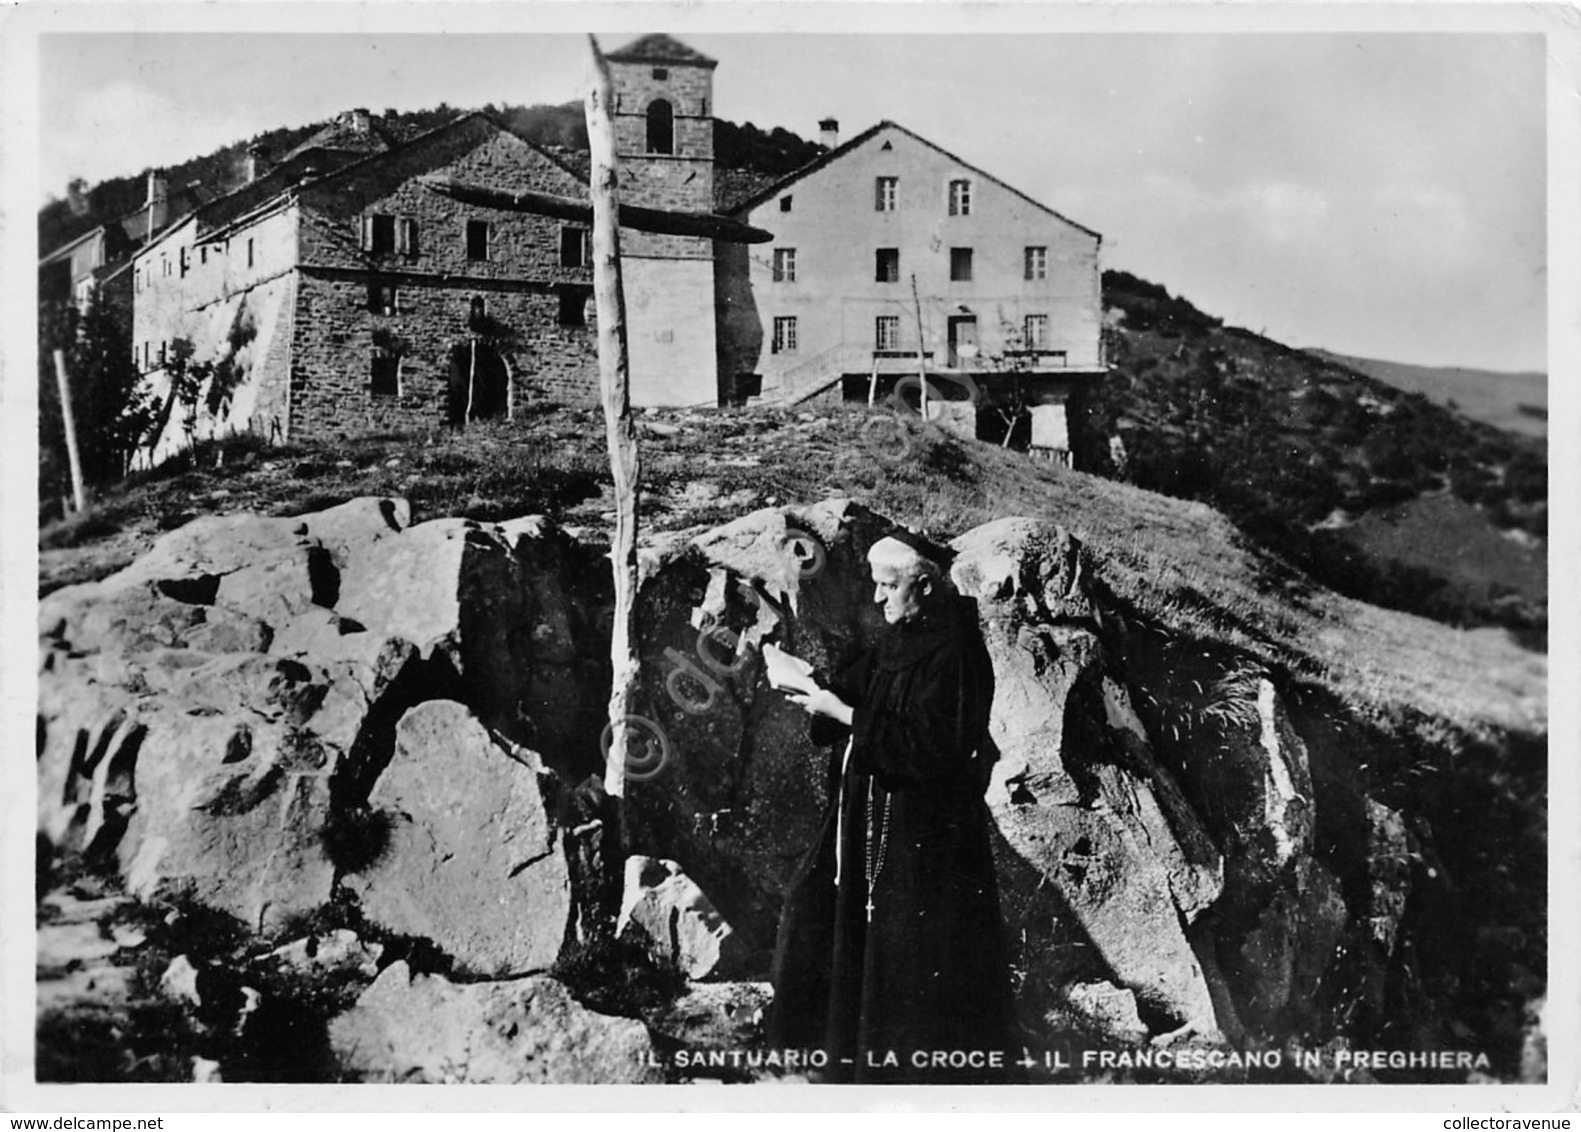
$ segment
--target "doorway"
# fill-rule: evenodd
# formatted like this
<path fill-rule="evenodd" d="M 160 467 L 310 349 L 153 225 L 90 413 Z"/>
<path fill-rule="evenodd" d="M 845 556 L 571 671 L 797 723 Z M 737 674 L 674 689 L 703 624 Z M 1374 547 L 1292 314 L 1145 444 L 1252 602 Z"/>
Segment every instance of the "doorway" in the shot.
<path fill-rule="evenodd" d="M 471 421 L 509 415 L 509 369 L 497 351 L 484 342 L 473 339 L 455 346 L 451 353 L 447 403 L 447 420 L 452 424 L 461 425 Z"/>
<path fill-rule="evenodd" d="M 949 316 L 947 323 L 948 367 L 953 368 L 965 368 L 974 364 L 978 351 L 977 320 L 975 315 Z"/>

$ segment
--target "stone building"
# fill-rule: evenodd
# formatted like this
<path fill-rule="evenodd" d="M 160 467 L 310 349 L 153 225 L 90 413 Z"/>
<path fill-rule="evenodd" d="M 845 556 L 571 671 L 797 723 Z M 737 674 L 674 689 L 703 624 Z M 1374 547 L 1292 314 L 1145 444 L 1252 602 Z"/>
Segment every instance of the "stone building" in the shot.
<path fill-rule="evenodd" d="M 975 433 L 979 408 L 1031 409 L 1033 446 L 1060 455 L 1068 452 L 1064 405 L 1072 393 L 1105 372 L 1101 352 L 1100 236 L 897 124 L 885 120 L 840 146 L 835 121 L 821 123 L 829 150 L 819 159 L 734 207 L 730 215 L 775 233 L 772 245 L 721 250 L 719 269 L 720 371 L 740 396 L 790 404 L 816 397 L 865 399 L 922 370 L 936 398 L 930 408 Z"/>
<path fill-rule="evenodd" d="M 528 213 L 460 204 L 425 187 L 422 179 L 435 174 L 565 196 L 586 195 L 581 178 L 550 155 L 475 112 L 400 145 L 373 144 L 368 116 L 354 111 L 346 128 L 309 142 L 251 183 L 186 215 L 133 259 L 134 355 L 168 405 L 173 342 L 190 341 L 195 361 L 215 368 L 193 416 L 173 404 L 150 458 L 155 464 L 194 438 L 248 430 L 282 441 L 431 428 L 444 422 L 509 415 L 528 396 L 587 402 L 596 396 L 596 347 L 589 321 L 591 282 L 586 226 Z"/>
<path fill-rule="evenodd" d="M 410 430 L 512 413 L 531 398 L 595 404 L 599 393 L 587 226 L 539 203 L 495 207 L 433 190 L 433 177 L 486 190 L 497 202 L 521 193 L 585 202 L 587 174 L 477 113 L 396 145 L 366 111 L 352 111 L 270 166 L 256 152 L 247 185 L 185 213 L 133 260 L 134 354 L 170 411 L 148 458 L 155 463 L 197 438 L 247 430 L 284 441 Z M 1031 409 L 1033 446 L 1066 451 L 1064 401 L 1101 372 L 1098 235 L 887 120 L 841 146 L 834 121 L 825 121 L 824 156 L 734 205 L 716 203 L 712 59 L 666 35 L 647 35 L 610 54 L 621 202 L 674 214 L 715 214 L 775 234 L 768 246 L 621 227 L 632 400 L 638 406 L 695 406 L 867 396 L 925 368 L 936 416 L 973 431 L 984 408 Z M 178 339 L 212 372 L 194 411 L 174 404 L 171 361 Z M 963 390 L 974 400 L 941 403 L 940 392 Z"/>

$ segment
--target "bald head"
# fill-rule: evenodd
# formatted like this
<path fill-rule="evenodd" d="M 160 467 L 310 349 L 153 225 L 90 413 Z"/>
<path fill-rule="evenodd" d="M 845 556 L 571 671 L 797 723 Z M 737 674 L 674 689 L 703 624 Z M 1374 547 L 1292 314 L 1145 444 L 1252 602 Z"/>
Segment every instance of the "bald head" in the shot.
<path fill-rule="evenodd" d="M 898 624 L 917 619 L 940 591 L 942 584 L 942 571 L 939 565 L 911 546 L 895 538 L 886 537 L 874 543 L 868 553 L 868 560 L 875 588 L 874 601 L 883 607 L 885 619 L 889 624 Z"/>

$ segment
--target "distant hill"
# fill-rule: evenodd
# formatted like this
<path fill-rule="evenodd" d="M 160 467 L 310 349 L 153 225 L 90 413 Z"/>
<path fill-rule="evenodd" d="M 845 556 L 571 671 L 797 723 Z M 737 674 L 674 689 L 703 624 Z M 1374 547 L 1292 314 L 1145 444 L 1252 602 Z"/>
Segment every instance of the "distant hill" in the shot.
<path fill-rule="evenodd" d="M 1406 391 L 1420 393 L 1432 401 L 1472 419 L 1518 434 L 1543 439 L 1547 438 L 1548 380 L 1546 373 L 1493 371 L 1453 367 L 1434 367 L 1346 356 L 1319 349 L 1308 349 L 1308 353 L 1321 360 L 1335 362 Z"/>
<path fill-rule="evenodd" d="M 1078 466 L 1217 507 L 1253 539 L 1286 557 L 1323 583 L 1353 597 L 1467 626 L 1498 624 L 1542 636 L 1546 625 L 1547 462 L 1543 445 L 1390 384 L 1333 357 L 1293 349 L 1205 314 L 1156 284 L 1111 270 L 1103 278 L 1109 377 L 1095 387 L 1075 424 Z M 1122 439 L 1123 456 L 1110 448 L 1111 437 Z"/>

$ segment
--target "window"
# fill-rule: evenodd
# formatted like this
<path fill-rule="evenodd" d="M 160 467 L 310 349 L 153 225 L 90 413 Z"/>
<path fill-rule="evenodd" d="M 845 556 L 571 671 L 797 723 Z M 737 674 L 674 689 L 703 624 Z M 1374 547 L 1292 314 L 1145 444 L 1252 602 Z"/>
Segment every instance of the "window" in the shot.
<path fill-rule="evenodd" d="M 144 282 L 144 275 L 142 267 L 134 270 L 134 290 L 138 293 L 142 293 Z"/>
<path fill-rule="evenodd" d="M 484 220 L 468 220 L 466 227 L 466 253 L 469 261 L 485 261 L 489 259 L 489 223 Z"/>
<path fill-rule="evenodd" d="M 971 281 L 973 277 L 973 249 L 969 248 L 951 247 L 950 252 L 950 281 Z"/>
<path fill-rule="evenodd" d="M 183 246 L 179 252 L 179 268 L 180 276 L 184 278 L 187 274 L 189 269 L 189 248 Z"/>
<path fill-rule="evenodd" d="M 397 290 L 393 282 L 373 278 L 368 281 L 368 310 L 373 313 L 391 315 L 397 313 Z"/>
<path fill-rule="evenodd" d="M 773 282 L 796 282 L 796 250 L 792 248 L 775 248 L 773 262 Z"/>
<path fill-rule="evenodd" d="M 254 242 L 253 238 L 249 238 L 246 247 L 246 264 L 248 268 L 252 268 L 255 262 L 254 249 Z"/>
<path fill-rule="evenodd" d="M 207 259 L 207 245 L 200 246 L 200 264 L 206 265 Z"/>
<path fill-rule="evenodd" d="M 783 316 L 774 318 L 771 352 L 775 354 L 788 353 L 795 353 L 797 349 L 797 316 Z"/>
<path fill-rule="evenodd" d="M 957 179 L 949 182 L 949 215 L 969 215 L 971 211 L 971 181 L 963 179 Z"/>
<path fill-rule="evenodd" d="M 1047 278 L 1047 248 L 1042 246 L 1027 246 L 1025 250 L 1025 280 L 1043 280 Z"/>
<path fill-rule="evenodd" d="M 586 267 L 592 262 L 591 233 L 589 229 L 571 226 L 563 226 L 561 230 L 560 251 L 560 266 L 565 267 Z"/>
<path fill-rule="evenodd" d="M 651 103 L 647 111 L 647 152 L 657 154 L 674 154 L 674 133 L 673 108 L 669 102 L 661 98 Z"/>
<path fill-rule="evenodd" d="M 882 212 L 891 212 L 896 210 L 898 194 L 898 178 L 891 176 L 877 178 L 875 184 L 875 210 Z"/>
<path fill-rule="evenodd" d="M 396 230 L 395 217 L 381 213 L 363 217 L 362 242 L 363 250 L 378 254 L 387 254 L 396 250 Z"/>
<path fill-rule="evenodd" d="M 375 396 L 399 396 L 399 357 L 383 349 L 375 349 L 372 355 L 369 390 Z"/>
<path fill-rule="evenodd" d="M 417 220 L 410 218 L 400 218 L 397 230 L 396 251 L 410 259 L 418 257 L 419 251 L 418 228 Z"/>
<path fill-rule="evenodd" d="M 158 358 L 159 365 L 163 367 L 167 364 L 168 354 L 168 343 L 163 340 L 159 343 Z"/>
<path fill-rule="evenodd" d="M 162 253 L 161 260 L 161 273 L 163 277 L 168 277 L 171 273 L 170 263 L 168 255 Z"/>
<path fill-rule="evenodd" d="M 779 205 L 780 211 L 788 213 L 792 211 L 792 195 L 789 194 L 779 199 Z"/>
<path fill-rule="evenodd" d="M 1024 348 L 1028 350 L 1042 350 L 1046 348 L 1048 343 L 1048 316 L 1044 314 L 1033 314 L 1025 316 L 1024 323 Z"/>
<path fill-rule="evenodd" d="M 667 68 L 659 67 L 654 67 L 651 73 L 653 79 L 663 81 L 668 79 L 668 72 Z"/>
<path fill-rule="evenodd" d="M 899 316 L 877 316 L 875 324 L 875 350 L 880 352 L 895 351 L 899 350 Z"/>
<path fill-rule="evenodd" d="M 899 263 L 899 248 L 880 248 L 876 251 L 875 274 L 875 282 L 894 283 L 899 281 L 900 272 Z"/>
<path fill-rule="evenodd" d="M 586 309 L 592 291 L 585 288 L 567 288 L 559 292 L 558 326 L 578 328 L 587 326 Z"/>

